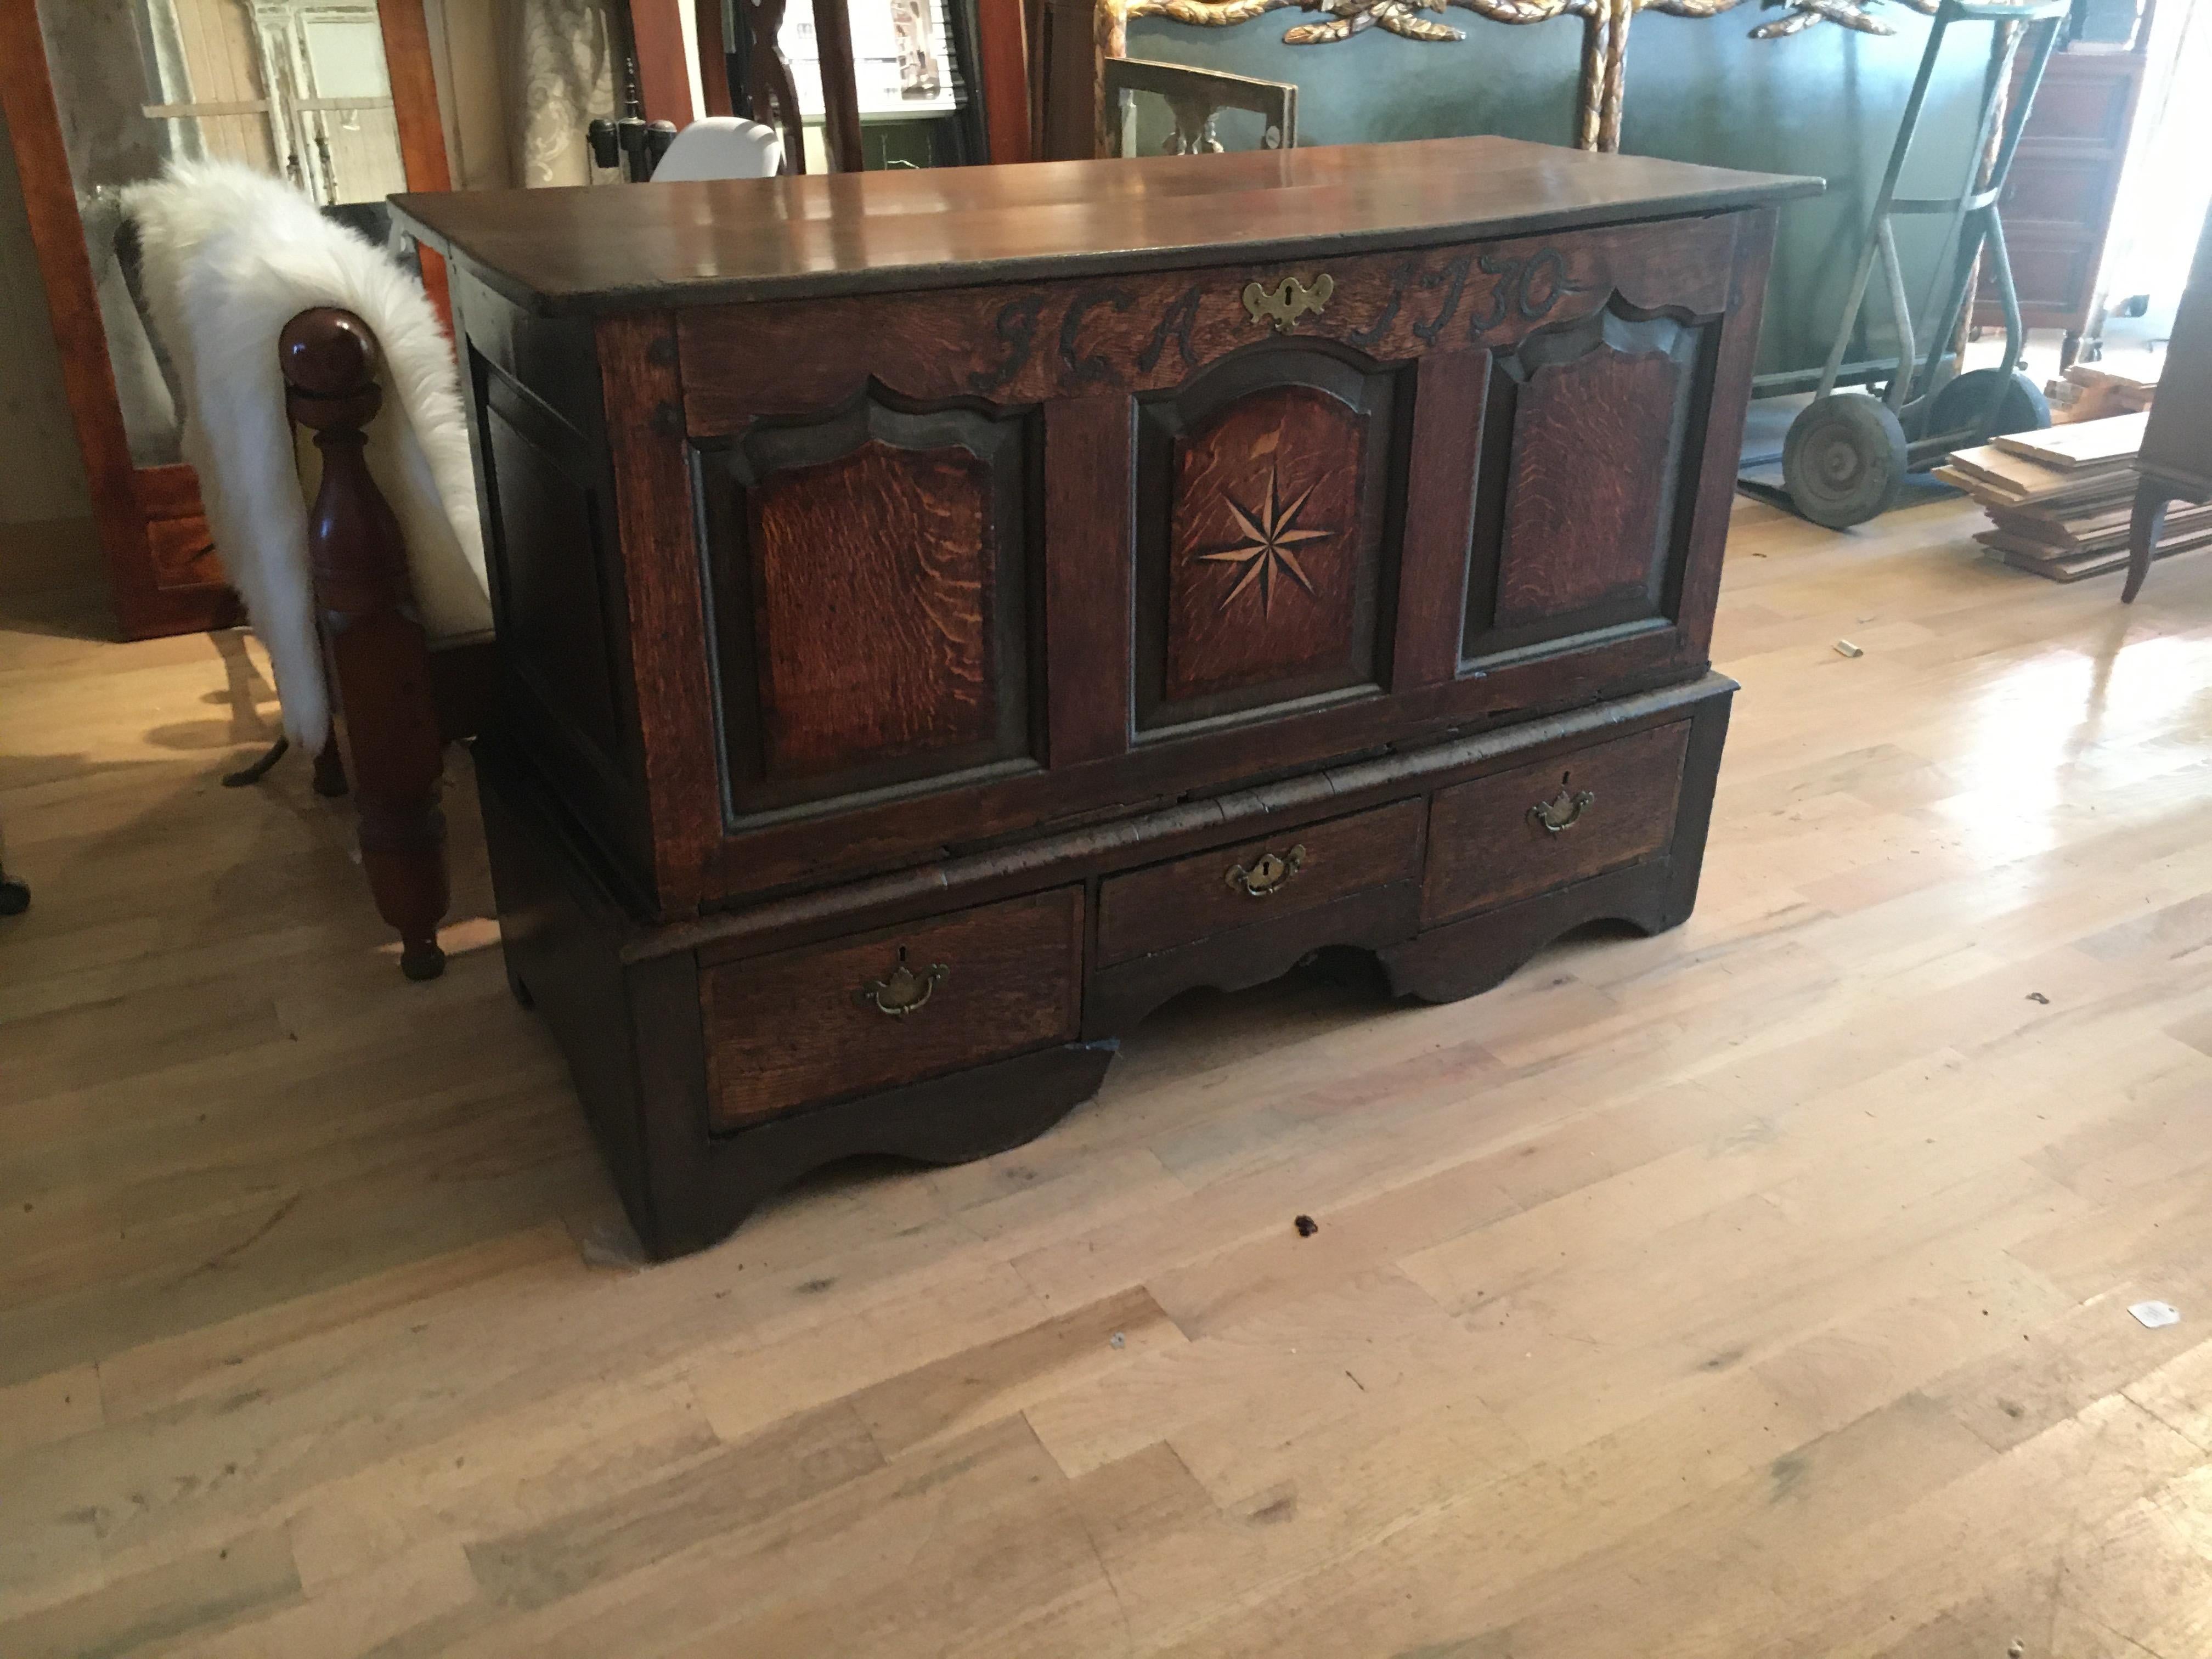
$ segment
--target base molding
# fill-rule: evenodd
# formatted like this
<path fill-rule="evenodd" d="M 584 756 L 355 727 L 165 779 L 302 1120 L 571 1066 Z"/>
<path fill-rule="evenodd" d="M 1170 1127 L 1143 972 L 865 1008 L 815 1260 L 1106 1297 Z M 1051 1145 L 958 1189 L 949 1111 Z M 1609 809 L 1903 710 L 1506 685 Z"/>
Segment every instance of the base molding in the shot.
<path fill-rule="evenodd" d="M 1477 995 L 1504 981 L 1549 945 L 1573 929 L 1597 921 L 1619 921 L 1648 936 L 1669 930 L 1686 920 L 1694 900 L 1695 872 L 1692 869 L 1688 899 L 1680 896 L 1680 873 L 1671 859 L 1605 873 L 1569 888 L 1432 929 L 1376 953 L 1392 992 L 1431 1003 L 1446 1003 Z"/>
<path fill-rule="evenodd" d="M 733 955 L 725 929 L 642 921 L 616 896 L 621 887 L 527 762 L 494 737 L 477 744 L 479 784 L 510 986 L 560 1042 L 628 1212 L 647 1252 L 661 1260 L 714 1244 L 774 1194 L 822 1167 L 856 1155 L 886 1155 L 939 1165 L 990 1156 L 1039 1136 L 1100 1088 L 1126 1030 L 1165 1000 L 1198 986 L 1237 989 L 1274 978 L 1320 951 L 1349 947 L 1371 955 L 1390 994 L 1443 1003 L 1491 989 L 1566 931 L 1610 918 L 1651 934 L 1680 924 L 1693 908 L 1733 684 L 1716 678 L 1648 704 L 1622 700 L 1582 732 L 1532 721 L 1524 739 L 1372 762 L 1358 792 L 1225 811 L 1210 843 L 1178 823 L 1174 836 L 1093 836 L 1018 861 L 1019 887 L 1001 867 L 916 918 L 911 892 L 894 884 L 878 903 L 845 896 L 835 933 L 811 925 L 779 954 Z M 854 998 L 848 968 L 904 963 L 908 943 L 949 986 L 907 1049 L 903 1012 Z M 715 1073 L 756 1052 L 770 1069 L 803 1056 L 805 1078 L 772 1115 L 720 1127 L 713 1110 Z M 1100 962 L 1101 894 L 1117 902 L 1128 939 L 1130 893 L 1160 896 L 1136 915 L 1156 950 Z M 1264 854 L 1282 893 L 1223 902 L 1221 868 L 1247 879 Z M 1588 828 L 1553 798 L 1565 777 L 1597 803 Z M 717 988 L 818 988 L 722 1005 Z"/>

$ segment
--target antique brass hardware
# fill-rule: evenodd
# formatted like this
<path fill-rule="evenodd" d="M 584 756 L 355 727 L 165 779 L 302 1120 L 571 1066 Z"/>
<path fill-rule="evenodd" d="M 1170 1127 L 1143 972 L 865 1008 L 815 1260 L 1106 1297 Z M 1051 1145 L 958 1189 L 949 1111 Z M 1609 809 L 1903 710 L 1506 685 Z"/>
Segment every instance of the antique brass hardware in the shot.
<path fill-rule="evenodd" d="M 1552 799 L 1529 808 L 1529 816 L 1549 834 L 1558 835 L 1571 828 L 1595 802 L 1595 793 L 1587 789 L 1571 793 L 1568 785 L 1569 778 L 1564 775 L 1559 793 Z"/>
<path fill-rule="evenodd" d="M 1240 864 L 1231 867 L 1224 875 L 1227 885 L 1255 898 L 1265 898 L 1281 890 L 1301 868 L 1306 854 L 1304 846 L 1298 843 L 1280 854 L 1267 851 L 1249 868 Z"/>
<path fill-rule="evenodd" d="M 1335 291 L 1333 276 L 1322 271 L 1309 288 L 1293 276 L 1285 276 L 1272 292 L 1256 281 L 1246 284 L 1241 298 L 1254 323 L 1271 320 L 1278 331 L 1288 332 L 1302 314 L 1320 313 Z"/>
<path fill-rule="evenodd" d="M 896 963 L 889 977 L 871 982 L 854 992 L 855 1000 L 864 1006 L 872 1005 L 880 1012 L 901 1019 L 925 1006 L 938 987 L 950 976 L 950 967 L 943 963 L 932 963 L 918 974 L 908 966 L 907 947 L 898 946 Z"/>

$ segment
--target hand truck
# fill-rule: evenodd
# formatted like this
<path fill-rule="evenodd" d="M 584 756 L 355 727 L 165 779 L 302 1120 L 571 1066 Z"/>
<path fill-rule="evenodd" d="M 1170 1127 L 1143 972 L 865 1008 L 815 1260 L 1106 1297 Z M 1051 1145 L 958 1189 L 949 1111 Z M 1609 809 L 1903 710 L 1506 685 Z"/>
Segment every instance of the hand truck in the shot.
<path fill-rule="evenodd" d="M 2019 369 L 2026 338 L 1997 206 L 2038 88 L 2070 8 L 2070 0 L 1941 0 L 1886 170 L 1840 324 L 1813 402 L 1799 413 L 1788 432 L 1783 456 L 1784 489 L 1798 513 L 1813 522 L 1839 530 L 1872 519 L 1894 504 L 1906 476 L 1996 435 L 2049 426 L 2049 404 L 2033 381 Z M 1998 26 L 1984 87 L 1982 109 L 1958 193 L 1948 198 L 1900 198 L 1897 190 L 1948 29 L 1966 21 Z M 1969 300 L 1979 256 L 1985 252 L 2004 315 L 2006 349 L 2000 367 L 1965 372 L 1939 384 L 1939 374 Z M 1946 215 L 1950 222 L 1939 248 L 1958 243 L 1948 267 L 1939 257 L 1922 315 L 1942 319 L 1920 352 L 1893 232 L 1897 216 Z M 1898 337 L 1897 359 L 1875 365 L 1869 377 L 1888 376 L 1879 395 L 1837 390 L 1852 332 L 1860 318 L 1877 258 L 1883 268 L 1888 307 Z M 2007 91 L 2023 39 L 2032 54 L 2008 102 Z M 1984 182 L 1979 177 L 2001 115 L 2004 124 Z"/>

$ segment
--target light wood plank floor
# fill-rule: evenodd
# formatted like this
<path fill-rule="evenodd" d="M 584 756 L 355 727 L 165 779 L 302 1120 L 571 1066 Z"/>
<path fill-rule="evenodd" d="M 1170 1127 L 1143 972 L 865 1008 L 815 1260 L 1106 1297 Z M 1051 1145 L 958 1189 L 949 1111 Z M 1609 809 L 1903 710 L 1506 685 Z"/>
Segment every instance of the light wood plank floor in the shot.
<path fill-rule="evenodd" d="M 531 1656 L 1181 1656 L 1528 1659 L 1561 1656 L 2202 1656 L 2212 1638 L 2212 558 L 2163 564 L 2131 612 L 2111 578 L 2066 589 L 1974 558 L 1972 509 L 1939 505 L 1837 538 L 1745 506 L 1730 552 L 1718 654 L 1742 682 L 1699 912 L 1673 936 L 1565 944 L 1492 994 L 1451 1008 L 1389 1008 L 1320 981 L 1184 1002 L 1133 1033 L 1101 1098 L 1025 1150 L 950 1171 L 851 1170 L 817 1180 L 701 1256 L 641 1272 L 548 1036 L 504 992 L 464 762 L 457 761 L 458 955 L 442 983 L 404 984 L 348 858 L 348 817 L 313 797 L 296 758 L 258 793 L 215 786 L 269 726 L 259 662 L 235 637 L 94 644 L 82 598 L 17 591 L 0 606 L 0 817 L 36 902 L 0 945 L 0 1655 Z M 2126 1308 L 2150 1297 L 2179 1307 L 2179 1325 L 2146 1329 Z"/>

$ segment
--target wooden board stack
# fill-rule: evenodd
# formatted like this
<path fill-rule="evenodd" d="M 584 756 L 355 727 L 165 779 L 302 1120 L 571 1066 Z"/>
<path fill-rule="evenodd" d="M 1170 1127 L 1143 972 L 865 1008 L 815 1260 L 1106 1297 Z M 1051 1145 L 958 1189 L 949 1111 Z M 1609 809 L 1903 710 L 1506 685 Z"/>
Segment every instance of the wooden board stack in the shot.
<path fill-rule="evenodd" d="M 2068 368 L 2061 377 L 2046 383 L 2045 390 L 2056 425 L 2082 422 L 2118 414 L 2142 412 L 2151 405 L 2157 382 L 2103 368 L 2077 363 Z"/>
<path fill-rule="evenodd" d="M 1996 439 L 1991 444 L 1959 452 L 1935 474 L 1964 490 L 1987 508 L 1993 527 L 1976 538 L 2006 563 L 2058 580 L 2070 581 L 2125 567 L 2130 522 L 2137 477 L 2134 465 L 2148 416 L 2138 412 Z M 2155 556 L 2160 557 L 2212 543 L 2212 504 L 2198 507 L 2179 506 L 2169 513 Z"/>

